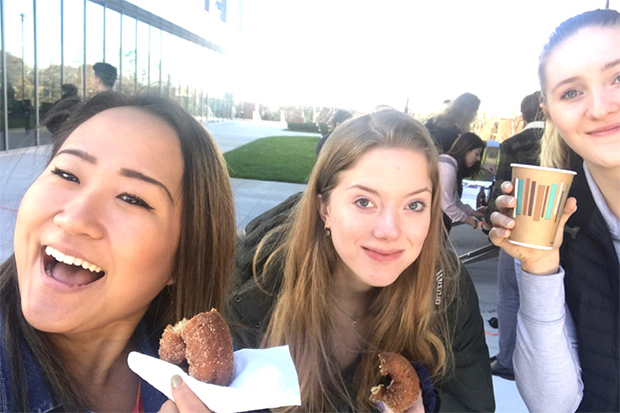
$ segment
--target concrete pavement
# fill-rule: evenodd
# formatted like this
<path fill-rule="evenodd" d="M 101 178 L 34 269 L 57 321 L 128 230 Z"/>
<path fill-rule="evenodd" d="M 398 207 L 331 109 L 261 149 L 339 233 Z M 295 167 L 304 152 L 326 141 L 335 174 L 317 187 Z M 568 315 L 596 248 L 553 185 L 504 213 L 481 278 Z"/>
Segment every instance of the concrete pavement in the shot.
<path fill-rule="evenodd" d="M 38 147 L 12 150 L 8 152 L 0 152 L 0 260 L 4 260 L 13 250 L 12 242 L 14 225 L 20 201 L 25 191 L 43 169 L 47 160 L 49 145 Z M 275 206 L 293 194 L 304 189 L 306 185 L 239 179 L 230 179 L 235 201 L 237 226 L 240 231 L 249 221 L 263 212 Z M 486 339 L 491 357 L 498 352 L 497 330 L 490 327 L 486 320 L 496 316 L 496 276 L 497 258 L 493 257 L 466 265 L 472 277 L 479 296 L 481 314 L 485 321 Z M 298 133 L 284 131 L 285 125 L 275 122 L 256 122 L 234 121 L 206 125 L 224 152 L 262 137 L 278 135 L 297 135 Z M 519 395 L 514 382 L 494 377 L 495 396 L 498 412 L 526 412 L 527 410 Z M 489 244 L 486 236 L 480 231 L 476 231 L 466 225 L 459 225 L 452 229 L 451 238 L 458 253 L 462 254 Z M 464 201 L 475 203 L 476 188 L 464 188 Z"/>

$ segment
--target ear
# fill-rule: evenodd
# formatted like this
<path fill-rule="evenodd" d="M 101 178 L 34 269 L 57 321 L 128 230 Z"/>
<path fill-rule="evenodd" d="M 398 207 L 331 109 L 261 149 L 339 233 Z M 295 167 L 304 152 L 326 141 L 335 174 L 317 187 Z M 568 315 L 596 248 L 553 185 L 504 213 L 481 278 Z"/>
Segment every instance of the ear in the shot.
<path fill-rule="evenodd" d="M 170 286 L 176 283 L 176 281 L 173 276 L 172 274 L 171 274 L 169 279 L 167 283 L 165 284 L 168 286 Z"/>
<path fill-rule="evenodd" d="M 552 119 L 547 108 L 543 102 L 542 104 L 541 102 L 540 107 L 543 112 L 545 116 L 545 120 L 550 122 L 553 123 Z"/>
<path fill-rule="evenodd" d="M 322 220 L 326 226 L 329 226 L 329 209 L 327 204 L 323 199 L 322 195 L 318 194 L 320 195 L 317 195 L 317 202 L 318 212 Z"/>

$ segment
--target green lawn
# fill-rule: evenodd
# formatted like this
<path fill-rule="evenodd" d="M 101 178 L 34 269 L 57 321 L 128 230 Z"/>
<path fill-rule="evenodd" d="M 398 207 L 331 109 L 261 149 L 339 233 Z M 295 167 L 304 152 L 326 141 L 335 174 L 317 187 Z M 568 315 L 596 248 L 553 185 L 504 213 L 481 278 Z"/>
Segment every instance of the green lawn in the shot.
<path fill-rule="evenodd" d="M 234 178 L 300 183 L 305 183 L 316 161 L 316 147 L 319 137 L 315 136 L 274 136 L 260 139 L 225 153 L 224 156 L 227 162 L 230 176 Z"/>

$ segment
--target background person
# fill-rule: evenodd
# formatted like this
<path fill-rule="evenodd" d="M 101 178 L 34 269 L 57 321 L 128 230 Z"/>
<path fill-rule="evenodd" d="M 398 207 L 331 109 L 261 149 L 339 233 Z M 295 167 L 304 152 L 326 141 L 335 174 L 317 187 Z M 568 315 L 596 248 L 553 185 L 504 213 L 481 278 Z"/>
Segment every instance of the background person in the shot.
<path fill-rule="evenodd" d="M 539 61 L 539 74 L 547 124 L 541 156 L 543 166 L 574 168 L 577 173 L 571 187 L 553 249 L 549 251 L 524 248 L 508 243 L 507 238 L 515 222 L 507 215 L 515 203 L 514 197 L 508 195 L 498 196 L 497 205 L 501 213 L 494 213 L 491 218 L 494 226 L 490 233 L 491 240 L 521 262 L 520 307 L 518 317 L 516 346 L 513 360 L 518 388 L 530 411 L 581 411 L 620 412 L 620 329 L 619 325 L 620 223 L 620 109 L 620 13 L 614 10 L 594 10 L 571 18 L 557 27 L 544 48 Z M 504 193 L 510 194 L 513 190 L 511 183 L 504 183 Z"/>
<path fill-rule="evenodd" d="M 444 225 L 449 233 L 453 222 L 462 222 L 471 226 L 475 229 L 483 229 L 481 220 L 484 216 L 485 206 L 476 210 L 461 201 L 463 186 L 462 179 L 475 175 L 480 169 L 482 155 L 486 144 L 478 135 L 469 132 L 461 135 L 454 143 L 448 152 L 439 156 L 439 172 L 441 180 L 441 206 L 444 213 L 443 217 Z"/>
<path fill-rule="evenodd" d="M 318 156 L 322 148 L 326 141 L 334 130 L 334 129 L 347 120 L 352 118 L 352 114 L 345 110 L 338 110 L 334 115 L 331 121 L 331 130 L 318 141 L 316 150 L 317 156 Z"/>
<path fill-rule="evenodd" d="M 371 411 L 379 408 L 368 401 L 370 390 L 379 380 L 377 352 L 389 351 L 401 353 L 412 362 L 420 374 L 424 407 L 428 410 L 451 411 L 494 411 L 494 402 L 487 348 L 476 293 L 469 275 L 444 248 L 436 147 L 425 128 L 411 117 L 393 109 L 386 109 L 348 121 L 336 129 L 319 156 L 306 190 L 287 221 L 264 238 L 255 256 L 256 278 L 243 273 L 238 276 L 248 280 L 232 297 L 230 315 L 235 342 L 242 347 L 264 347 L 289 344 L 300 379 L 302 403 L 301 411 Z M 246 251 L 239 251 L 238 257 L 252 256 Z M 434 402 L 432 386 L 439 396 Z"/>
<path fill-rule="evenodd" d="M 67 119 L 77 106 L 81 103 L 81 99 L 78 95 L 78 88 L 72 84 L 63 84 L 61 87 L 61 99 L 60 99 L 54 103 L 45 117 L 44 124 L 54 137 L 60 129 L 62 125 Z"/>
<path fill-rule="evenodd" d="M 497 210 L 495 199 L 501 195 L 501 183 L 505 181 L 511 181 L 512 173 L 510 165 L 514 163 L 532 165 L 539 165 L 541 141 L 544 131 L 544 114 L 540 106 L 542 99 L 542 94 L 538 91 L 525 97 L 521 103 L 521 111 L 524 127 L 521 132 L 506 140 L 500 146 L 500 154 L 496 177 L 489 203 L 485 216 L 485 221 L 490 223 L 490 215 Z M 497 355 L 491 358 L 491 374 L 514 381 L 514 373 L 512 360 L 515 346 L 516 336 L 517 313 L 519 308 L 519 292 L 514 259 L 501 249 L 498 257 L 497 280 L 497 312 L 499 336 L 499 351 Z"/>
<path fill-rule="evenodd" d="M 428 120 L 425 124 L 431 135 L 435 140 L 439 148 L 441 153 L 447 153 L 460 134 L 470 131 L 471 125 L 477 114 L 480 104 L 480 99 L 475 95 L 471 93 L 464 93 L 452 101 L 448 101 L 448 106 L 442 112 Z"/>
<path fill-rule="evenodd" d="M 95 76 L 95 88 L 97 92 L 107 91 L 111 91 L 113 88 L 118 76 L 117 71 L 115 67 L 108 63 L 102 62 L 98 62 L 93 65 L 93 68 Z"/>
<path fill-rule="evenodd" d="M 157 411 L 167 398 L 131 371 L 127 364 L 128 353 L 134 350 L 156 357 L 160 335 L 165 325 L 215 307 L 222 308 L 232 270 L 235 245 L 235 231 L 233 198 L 226 166 L 214 140 L 192 116 L 175 103 L 159 97 L 145 96 L 127 98 L 112 92 L 102 92 L 88 101 L 65 123 L 53 145 L 49 164 L 24 195 L 15 224 L 14 254 L 0 266 L 0 411 Z"/>

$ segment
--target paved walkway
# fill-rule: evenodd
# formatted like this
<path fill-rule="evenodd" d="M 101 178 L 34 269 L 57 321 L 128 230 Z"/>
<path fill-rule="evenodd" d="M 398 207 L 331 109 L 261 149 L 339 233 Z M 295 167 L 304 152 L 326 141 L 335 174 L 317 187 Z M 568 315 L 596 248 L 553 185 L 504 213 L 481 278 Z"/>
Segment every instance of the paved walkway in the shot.
<path fill-rule="evenodd" d="M 0 260 L 4 260 L 13 251 L 12 243 L 14 224 L 20 200 L 28 187 L 44 168 L 47 158 L 49 145 L 36 148 L 19 149 L 0 153 Z M 235 200 L 237 227 L 241 231 L 250 220 L 276 205 L 295 193 L 304 189 L 306 185 L 239 179 L 230 179 Z M 228 151 L 256 139 L 268 136 L 283 135 L 297 135 L 298 133 L 284 131 L 285 126 L 276 122 L 256 122 L 234 121 L 206 125 L 224 152 Z M 485 321 L 486 337 L 490 355 L 495 355 L 498 350 L 497 330 L 490 327 L 486 320 L 496 316 L 495 304 L 497 257 L 465 265 L 473 278 L 479 296 L 481 313 Z M 497 413 L 528 412 L 518 393 L 514 382 L 493 376 Z M 489 240 L 482 232 L 473 230 L 464 224 L 452 228 L 451 237 L 459 255 L 487 245 Z M 464 188 L 464 200 L 474 203 L 477 192 L 475 188 Z"/>

